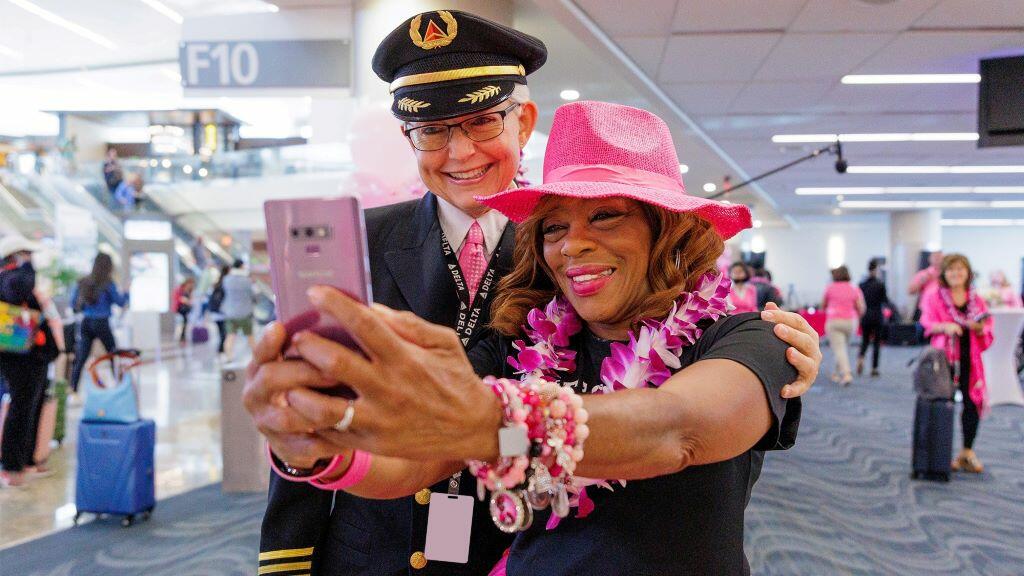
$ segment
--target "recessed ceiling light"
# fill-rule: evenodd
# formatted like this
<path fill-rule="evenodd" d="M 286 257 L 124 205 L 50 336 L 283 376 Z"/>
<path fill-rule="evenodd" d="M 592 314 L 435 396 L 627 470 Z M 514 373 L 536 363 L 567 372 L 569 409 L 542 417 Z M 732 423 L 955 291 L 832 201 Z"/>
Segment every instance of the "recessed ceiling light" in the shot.
<path fill-rule="evenodd" d="M 183 173 L 187 175 L 191 174 L 193 172 L 193 168 L 190 164 L 185 164 L 182 168 Z"/>
<path fill-rule="evenodd" d="M 689 172 L 689 166 L 685 164 L 681 164 L 680 163 L 679 168 L 681 174 L 685 174 Z"/>
<path fill-rule="evenodd" d="M 785 134 L 772 136 L 772 143 L 829 143 L 838 140 L 842 142 L 902 142 L 917 141 L 921 142 L 952 141 L 978 141 L 978 133 L 957 132 L 959 133 L 863 133 L 841 134 Z"/>
<path fill-rule="evenodd" d="M 837 216 L 841 215 L 842 211 L 841 208 L 837 207 L 832 209 L 832 214 L 836 216 Z"/>
<path fill-rule="evenodd" d="M 709 182 L 708 182 L 703 185 L 703 190 L 708 193 L 716 192 L 717 188 L 716 184 Z"/>
<path fill-rule="evenodd" d="M 847 173 L 852 174 L 993 174 L 1024 173 L 1024 165 L 1009 165 L 1001 166 L 997 165 L 983 166 L 858 166 L 852 165 L 847 168 Z"/>
<path fill-rule="evenodd" d="M 1024 194 L 1024 186 L 950 186 L 944 187 L 922 186 L 920 187 L 799 187 L 795 189 L 795 194 L 805 196 L 856 195 L 912 194 Z"/>
<path fill-rule="evenodd" d="M 159 13 L 165 16 L 177 24 L 182 24 L 183 20 L 182 15 L 175 11 L 159 0 L 140 0 L 140 1 Z"/>
<path fill-rule="evenodd" d="M 27 0 L 7 0 L 11 3 L 51 23 L 62 27 L 76 34 L 110 50 L 117 50 L 117 45 L 107 38 L 82 26 L 64 18 Z"/>
<path fill-rule="evenodd" d="M 574 101 L 580 98 L 580 93 L 576 90 L 571 89 L 567 89 L 560 92 L 560 98 L 567 101 Z"/>
<path fill-rule="evenodd" d="M 868 74 L 856 75 L 846 75 L 841 78 L 842 84 L 959 84 L 963 83 L 976 84 L 980 82 L 980 74 Z"/>

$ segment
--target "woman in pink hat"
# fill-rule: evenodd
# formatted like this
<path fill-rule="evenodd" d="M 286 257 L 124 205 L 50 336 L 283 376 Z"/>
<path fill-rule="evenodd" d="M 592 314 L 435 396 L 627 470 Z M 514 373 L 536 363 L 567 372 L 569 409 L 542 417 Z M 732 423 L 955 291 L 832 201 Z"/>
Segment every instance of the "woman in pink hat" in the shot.
<path fill-rule="evenodd" d="M 412 493 L 469 466 L 499 528 L 518 536 L 494 574 L 524 575 L 750 573 L 743 549 L 744 511 L 766 450 L 788 449 L 795 441 L 802 405 L 790 386 L 800 373 L 815 376 L 821 359 L 813 332 L 764 321 L 757 313 L 729 315 L 729 279 L 715 268 L 725 240 L 752 223 L 745 206 L 720 203 L 685 194 L 669 129 L 659 117 L 639 109 L 597 102 L 567 104 L 556 111 L 545 160 L 545 183 L 477 199 L 518 223 L 513 270 L 501 282 L 491 315 L 497 335 L 464 354 L 454 331 L 381 307 L 366 308 L 335 291 L 317 288 L 309 294 L 314 304 L 343 323 L 362 346 L 365 356 L 304 332 L 293 337 L 296 349 L 312 367 L 303 384 L 314 388 L 346 383 L 359 393 L 356 401 L 329 397 L 304 387 L 285 391 L 282 418 L 306 433 L 295 448 L 334 458 L 311 482 L 325 489 L 343 489 L 366 497 L 389 498 Z M 469 529 L 456 495 L 432 494 L 430 520 L 446 528 L 426 537 L 425 559 L 452 560 L 460 555 Z M 778 336 L 814 352 L 804 357 Z"/>

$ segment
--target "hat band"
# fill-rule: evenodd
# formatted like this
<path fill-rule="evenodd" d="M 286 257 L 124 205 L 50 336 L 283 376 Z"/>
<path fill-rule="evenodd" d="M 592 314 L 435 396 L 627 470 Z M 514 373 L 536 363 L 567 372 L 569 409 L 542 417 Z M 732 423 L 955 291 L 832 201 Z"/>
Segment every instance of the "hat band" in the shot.
<path fill-rule="evenodd" d="M 389 92 L 392 93 L 403 87 L 424 84 L 434 83 L 486 76 L 499 76 L 508 75 L 525 76 L 525 68 L 521 65 L 495 65 L 491 66 L 482 66 L 414 74 L 395 79 L 389 86 Z"/>
<path fill-rule="evenodd" d="M 592 165 L 565 165 L 552 170 L 545 175 L 544 184 L 560 182 L 602 182 L 623 184 L 632 186 L 657 189 L 685 193 L 684 184 L 666 175 L 645 170 L 616 165 L 600 164 Z"/>

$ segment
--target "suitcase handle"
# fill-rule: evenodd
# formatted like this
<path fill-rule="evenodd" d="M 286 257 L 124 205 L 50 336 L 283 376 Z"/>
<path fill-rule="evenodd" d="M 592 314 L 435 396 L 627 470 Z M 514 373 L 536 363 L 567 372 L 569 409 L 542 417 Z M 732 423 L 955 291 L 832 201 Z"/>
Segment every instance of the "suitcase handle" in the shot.
<path fill-rule="evenodd" d="M 125 372 L 144 364 L 140 357 L 140 352 L 136 349 L 117 349 L 109 353 L 101 356 L 96 359 L 89 365 L 88 370 L 94 384 L 100 388 L 106 388 L 106 386 L 100 379 L 97 371 L 100 365 L 106 362 L 112 363 L 112 371 L 117 382 L 120 382 Z M 115 370 L 117 366 L 114 361 L 119 358 L 129 359 L 133 360 L 125 366 L 121 366 L 119 371 Z"/>

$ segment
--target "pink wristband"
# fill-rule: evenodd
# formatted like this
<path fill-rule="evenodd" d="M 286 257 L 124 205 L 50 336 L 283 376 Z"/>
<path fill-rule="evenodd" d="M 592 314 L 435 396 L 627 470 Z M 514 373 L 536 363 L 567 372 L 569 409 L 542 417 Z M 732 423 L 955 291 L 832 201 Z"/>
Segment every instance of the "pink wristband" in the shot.
<path fill-rule="evenodd" d="M 318 479 L 331 472 L 337 468 L 343 460 L 343 456 L 339 455 L 334 457 L 326 468 L 320 472 L 312 476 L 296 476 L 288 474 L 277 465 L 277 459 L 273 454 L 268 442 L 267 447 L 267 454 L 270 465 L 276 474 L 284 479 L 295 482 L 306 482 Z"/>
<path fill-rule="evenodd" d="M 320 489 L 330 491 L 343 490 L 353 486 L 363 480 L 369 471 L 372 458 L 372 454 L 356 449 L 353 453 L 353 460 L 347 471 L 340 477 L 329 483 L 323 482 L 321 478 L 337 469 L 341 463 L 340 456 L 335 458 L 324 472 L 306 480 L 312 485 Z"/>

